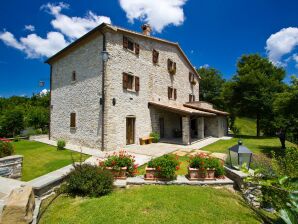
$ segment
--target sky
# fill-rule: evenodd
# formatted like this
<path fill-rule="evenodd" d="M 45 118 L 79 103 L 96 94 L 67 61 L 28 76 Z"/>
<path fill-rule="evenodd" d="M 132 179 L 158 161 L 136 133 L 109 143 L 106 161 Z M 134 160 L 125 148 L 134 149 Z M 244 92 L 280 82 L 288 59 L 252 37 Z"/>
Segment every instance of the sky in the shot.
<path fill-rule="evenodd" d="M 192 63 L 194 67 L 209 66 L 218 69 L 223 75 L 225 79 L 229 79 L 235 74 L 237 60 L 244 54 L 257 53 L 269 59 L 275 65 L 284 67 L 287 74 L 284 82 L 289 82 L 289 76 L 298 74 L 298 0 L 292 0 L 187 0 L 80 0 L 48 1 L 34 0 L 28 1 L 11 0 L 1 2 L 0 15 L 0 97 L 8 97 L 13 95 L 24 96 L 30 96 L 34 93 L 38 93 L 49 86 L 49 65 L 43 63 L 46 59 L 93 28 L 104 22 L 109 23 L 137 31 L 141 31 L 141 25 L 148 22 L 153 28 L 152 35 L 172 41 L 178 42 Z M 39 86 L 40 81 L 46 82 L 44 87 Z"/>

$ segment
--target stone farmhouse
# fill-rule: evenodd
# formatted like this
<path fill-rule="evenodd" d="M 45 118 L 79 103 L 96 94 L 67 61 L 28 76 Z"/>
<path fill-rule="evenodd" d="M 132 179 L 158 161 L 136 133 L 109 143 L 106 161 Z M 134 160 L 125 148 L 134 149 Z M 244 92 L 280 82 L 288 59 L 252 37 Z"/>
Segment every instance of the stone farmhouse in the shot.
<path fill-rule="evenodd" d="M 130 144 L 140 144 L 139 139 L 148 136 L 152 132 L 159 132 L 162 141 L 184 144 L 191 144 L 200 139 L 210 136 L 220 137 L 227 134 L 227 112 L 215 110 L 211 104 L 199 100 L 199 92 L 200 76 L 193 67 L 178 43 L 171 42 L 166 40 L 150 36 L 151 27 L 146 24 L 142 26 L 142 32 L 135 32 L 108 24 L 103 23 L 86 34 L 50 58 L 46 61 L 50 66 L 51 87 L 50 139 L 64 139 L 69 143 L 96 148 L 103 150 L 115 150 Z"/>

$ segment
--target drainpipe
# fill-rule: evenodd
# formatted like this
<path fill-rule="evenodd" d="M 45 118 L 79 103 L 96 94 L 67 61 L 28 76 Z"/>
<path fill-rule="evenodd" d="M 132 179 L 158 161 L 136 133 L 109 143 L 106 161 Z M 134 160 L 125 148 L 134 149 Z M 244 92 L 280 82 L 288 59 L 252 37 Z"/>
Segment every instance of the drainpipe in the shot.
<path fill-rule="evenodd" d="M 105 105 L 105 81 L 106 65 L 106 61 L 104 61 L 103 56 L 101 53 L 102 65 L 102 117 L 101 115 L 102 123 L 102 132 L 101 141 L 102 143 L 101 150 L 104 151 L 104 130 L 105 132 L 104 123 Z M 105 33 L 100 30 L 99 31 L 103 37 L 103 41 L 102 52 L 105 52 L 106 50 L 106 38 Z"/>

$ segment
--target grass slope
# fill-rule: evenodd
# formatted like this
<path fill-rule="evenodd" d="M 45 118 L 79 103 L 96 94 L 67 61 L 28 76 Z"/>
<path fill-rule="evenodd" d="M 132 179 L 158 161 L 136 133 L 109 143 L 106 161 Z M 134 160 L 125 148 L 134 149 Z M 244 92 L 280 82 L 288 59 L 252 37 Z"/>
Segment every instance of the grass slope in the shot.
<path fill-rule="evenodd" d="M 240 133 L 241 135 L 256 136 L 256 120 L 251 118 L 239 117 L 237 117 L 235 121 L 235 126 L 239 128 L 240 128 Z"/>
<path fill-rule="evenodd" d="M 72 152 L 68 150 L 57 150 L 56 147 L 41 143 L 32 141 L 23 140 L 18 142 L 14 142 L 13 144 L 15 148 L 15 154 L 24 156 L 23 164 L 22 177 L 22 181 L 28 181 L 45 174 L 63 167 L 72 163 L 71 154 L 75 160 L 75 161 L 79 161 L 80 157 L 79 153 Z M 89 156 L 83 155 L 82 160 L 87 158 Z"/>
<path fill-rule="evenodd" d="M 261 222 L 252 211 L 245 204 L 240 196 L 225 189 L 218 189 L 207 187 L 181 186 L 141 186 L 123 190 L 118 190 L 107 196 L 99 198 L 81 198 L 79 197 L 73 198 L 66 196 L 59 196 L 48 208 L 41 219 L 40 224 L 64 223 L 62 224 L 74 223 L 78 224 L 83 223 L 103 223 L 107 224 L 124 223 L 145 223 L 147 224 L 154 223 L 247 223 L 252 224 Z M 42 211 L 48 202 L 49 201 L 45 201 L 42 206 Z"/>

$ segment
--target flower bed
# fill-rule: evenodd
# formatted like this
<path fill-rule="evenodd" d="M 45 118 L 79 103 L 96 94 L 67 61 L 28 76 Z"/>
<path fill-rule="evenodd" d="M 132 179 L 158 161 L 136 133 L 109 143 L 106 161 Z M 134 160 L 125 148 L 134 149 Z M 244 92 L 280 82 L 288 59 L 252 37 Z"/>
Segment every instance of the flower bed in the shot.
<path fill-rule="evenodd" d="M 211 157 L 207 154 L 203 153 L 201 153 L 194 156 L 191 156 L 189 160 L 189 164 L 187 178 L 190 180 L 213 180 L 217 177 L 219 178 L 223 176 L 224 174 L 224 169 L 223 164 L 219 159 Z"/>
<path fill-rule="evenodd" d="M 176 175 L 175 172 L 180 169 L 178 158 L 173 155 L 163 155 L 163 156 L 153 159 L 152 160 L 148 162 L 148 164 L 146 168 L 145 180 L 156 180 L 154 179 L 163 180 L 167 180 L 165 181 L 176 179 Z"/>
<path fill-rule="evenodd" d="M 100 163 L 99 165 L 105 169 L 111 171 L 115 179 L 126 179 L 128 175 L 129 176 L 133 176 L 136 174 L 137 170 L 137 165 L 133 163 L 135 162 L 134 156 L 127 154 L 126 151 L 122 150 L 118 153 L 114 152 L 113 154 L 108 156 L 106 160 L 101 162 Z"/>

